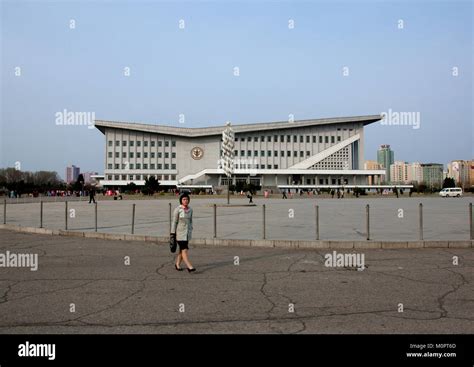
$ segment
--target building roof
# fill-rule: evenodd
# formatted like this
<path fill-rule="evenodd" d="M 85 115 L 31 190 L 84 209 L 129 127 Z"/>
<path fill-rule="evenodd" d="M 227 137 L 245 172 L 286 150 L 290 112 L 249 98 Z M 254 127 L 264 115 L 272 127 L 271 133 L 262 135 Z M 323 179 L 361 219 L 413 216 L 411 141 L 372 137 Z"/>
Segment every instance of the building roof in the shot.
<path fill-rule="evenodd" d="M 222 134 L 223 130 L 225 129 L 225 125 L 200 128 L 189 128 L 150 124 L 124 122 L 101 120 L 95 120 L 95 127 L 104 133 L 106 128 L 130 130 L 169 135 L 189 137 L 200 137 L 218 135 Z M 276 122 L 256 123 L 232 125 L 234 133 L 244 133 L 265 130 L 277 130 L 313 126 L 347 123 L 356 122 L 361 122 L 365 125 L 373 123 L 382 119 L 382 115 L 368 115 L 364 116 L 343 117 L 303 120 L 295 120 L 294 122 L 282 121 Z"/>

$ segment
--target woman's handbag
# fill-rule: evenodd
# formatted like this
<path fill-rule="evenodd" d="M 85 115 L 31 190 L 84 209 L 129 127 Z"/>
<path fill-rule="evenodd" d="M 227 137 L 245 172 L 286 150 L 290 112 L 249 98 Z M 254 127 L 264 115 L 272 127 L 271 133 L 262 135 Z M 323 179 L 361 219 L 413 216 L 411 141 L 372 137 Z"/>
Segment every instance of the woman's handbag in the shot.
<path fill-rule="evenodd" d="M 170 244 L 169 242 L 170 247 L 170 251 L 173 253 L 175 253 L 177 248 L 176 234 L 172 233 L 171 235 L 170 233 Z"/>

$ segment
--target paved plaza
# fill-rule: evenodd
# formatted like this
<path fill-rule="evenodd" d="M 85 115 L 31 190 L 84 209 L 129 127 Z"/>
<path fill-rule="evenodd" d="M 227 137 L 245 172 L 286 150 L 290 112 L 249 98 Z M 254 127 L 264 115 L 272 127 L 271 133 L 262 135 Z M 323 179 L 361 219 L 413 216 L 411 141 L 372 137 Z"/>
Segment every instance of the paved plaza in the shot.
<path fill-rule="evenodd" d="M 333 250 L 318 250 L 218 247 L 192 247 L 189 254 L 198 272 L 176 271 L 167 244 L 121 241 L 41 235 L 0 230 L 0 252 L 38 254 L 38 270 L 32 271 L 28 268 L 0 267 L 0 333 L 337 333 L 474 333 L 474 297 L 473 278 L 474 252 L 470 249 L 428 249 L 364 250 L 365 269 L 361 271 L 350 267 L 325 267 L 325 255 Z"/>

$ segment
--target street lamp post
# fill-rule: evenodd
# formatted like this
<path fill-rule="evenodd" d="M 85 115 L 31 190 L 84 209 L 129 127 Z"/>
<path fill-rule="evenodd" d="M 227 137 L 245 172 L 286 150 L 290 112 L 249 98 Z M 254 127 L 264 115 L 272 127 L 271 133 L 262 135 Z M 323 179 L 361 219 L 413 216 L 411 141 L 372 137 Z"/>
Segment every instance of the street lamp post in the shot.
<path fill-rule="evenodd" d="M 222 136 L 223 141 L 222 148 L 223 153 L 222 156 L 222 167 L 225 173 L 228 178 L 227 203 L 228 205 L 230 202 L 230 181 L 232 177 L 234 170 L 234 151 L 233 153 L 234 145 L 234 133 L 231 127 L 231 123 L 227 122 L 226 124 L 227 128 L 223 131 Z"/>

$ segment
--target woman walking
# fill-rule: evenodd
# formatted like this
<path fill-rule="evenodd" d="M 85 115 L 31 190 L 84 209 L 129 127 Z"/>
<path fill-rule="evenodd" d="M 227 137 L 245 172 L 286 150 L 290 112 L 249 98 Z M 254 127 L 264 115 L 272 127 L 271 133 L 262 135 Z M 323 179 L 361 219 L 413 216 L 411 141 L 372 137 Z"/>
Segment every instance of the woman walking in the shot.
<path fill-rule="evenodd" d="M 183 193 L 179 198 L 180 205 L 174 210 L 170 237 L 174 236 L 177 242 L 179 249 L 175 264 L 175 269 L 179 271 L 183 270 L 180 266 L 182 260 L 186 264 L 188 272 L 192 272 L 196 271 L 189 260 L 188 255 L 188 243 L 191 239 L 193 227 L 192 224 L 192 217 L 193 211 L 189 206 L 190 198 L 187 193 Z"/>

